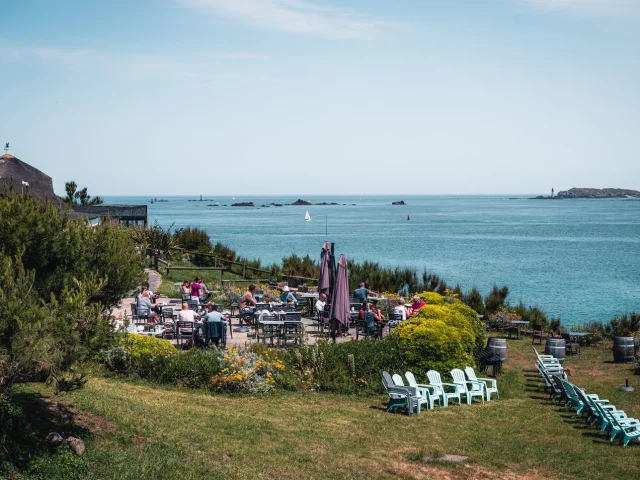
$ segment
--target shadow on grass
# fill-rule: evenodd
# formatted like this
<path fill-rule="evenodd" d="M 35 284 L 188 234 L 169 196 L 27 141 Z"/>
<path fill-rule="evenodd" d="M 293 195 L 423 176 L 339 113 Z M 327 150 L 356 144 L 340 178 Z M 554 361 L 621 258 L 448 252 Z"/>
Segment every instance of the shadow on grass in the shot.
<path fill-rule="evenodd" d="M 52 451 L 52 447 L 45 442 L 48 432 L 56 432 L 64 437 L 73 436 L 85 438 L 90 435 L 90 431 L 76 422 L 76 411 L 61 403 L 48 401 L 38 393 L 19 392 L 12 395 L 9 402 L 0 407 L 0 438 L 2 446 L 0 453 L 0 468 L 6 467 L 7 462 L 15 469 L 19 471 L 25 470 L 40 457 L 47 455 Z"/>

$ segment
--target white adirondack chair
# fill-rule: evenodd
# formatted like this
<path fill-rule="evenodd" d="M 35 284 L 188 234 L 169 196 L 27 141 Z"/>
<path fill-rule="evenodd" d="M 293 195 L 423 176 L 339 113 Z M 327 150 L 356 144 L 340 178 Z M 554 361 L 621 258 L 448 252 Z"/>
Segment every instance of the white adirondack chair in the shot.
<path fill-rule="evenodd" d="M 484 405 L 485 393 L 485 384 L 481 382 L 467 380 L 463 371 L 459 369 L 454 369 L 450 372 L 453 379 L 454 383 L 461 386 L 462 392 L 466 394 L 467 404 L 471 404 L 474 396 L 480 396 Z M 474 386 L 478 387 L 474 391 Z"/>
<path fill-rule="evenodd" d="M 434 394 L 435 387 L 430 385 L 420 384 L 417 383 L 414 376 L 412 372 L 407 371 L 405 374 L 409 386 L 416 388 L 419 394 L 423 397 L 428 401 L 429 408 L 434 409 L 434 403 L 437 402 L 440 406 L 442 402 L 442 397 Z"/>
<path fill-rule="evenodd" d="M 471 381 L 484 383 L 484 386 L 486 394 L 486 400 L 489 401 L 491 400 L 491 394 L 494 392 L 499 399 L 499 394 L 496 380 L 489 378 L 477 378 L 473 367 L 467 366 L 464 371 L 468 379 Z M 482 388 L 478 385 L 473 385 L 472 387 L 474 390 Z"/>
<path fill-rule="evenodd" d="M 462 389 L 460 385 L 449 383 L 443 383 L 440 375 L 438 371 L 432 370 L 427 371 L 427 376 L 430 385 L 437 388 L 437 393 L 433 394 L 441 396 L 444 400 L 444 406 L 448 406 L 449 399 L 457 399 L 460 405 L 461 403 L 461 397 Z M 450 387 L 449 389 L 453 388 L 453 392 L 445 390 L 445 387 Z"/>

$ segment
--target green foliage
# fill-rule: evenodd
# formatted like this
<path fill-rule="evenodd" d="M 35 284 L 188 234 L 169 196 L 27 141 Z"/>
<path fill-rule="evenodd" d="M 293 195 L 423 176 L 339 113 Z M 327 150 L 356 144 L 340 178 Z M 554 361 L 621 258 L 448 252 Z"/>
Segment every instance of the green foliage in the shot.
<path fill-rule="evenodd" d="M 77 185 L 75 181 L 65 182 L 65 190 L 66 194 L 65 201 L 68 205 L 80 205 L 84 206 L 89 205 L 96 205 L 104 203 L 103 199 L 98 196 L 92 197 L 88 194 L 86 186 L 82 190 L 77 190 Z"/>
<path fill-rule="evenodd" d="M 45 304 L 34 287 L 35 271 L 26 271 L 19 258 L 10 258 L 0 254 L 0 303 L 2 310 L 0 317 L 0 397 L 8 391 L 14 383 L 28 381 L 57 380 L 62 384 L 75 382 L 61 378 L 73 364 L 89 360 L 99 351 L 109 345 L 114 339 L 113 329 L 101 315 L 102 305 L 88 302 L 101 287 L 95 279 L 88 278 L 83 281 L 74 280 L 74 288 L 65 288 L 57 297 L 51 293 L 49 304 Z"/>
<path fill-rule="evenodd" d="M 180 230 L 175 234 L 179 246 L 190 252 L 199 252 L 206 255 L 196 254 L 190 255 L 190 259 L 193 264 L 200 267 L 214 266 L 214 258 L 209 255 L 213 255 L 213 248 L 208 233 L 202 229 L 189 227 L 188 228 Z"/>
<path fill-rule="evenodd" d="M 324 391 L 347 394 L 358 393 L 379 393 L 383 391 L 380 379 L 382 371 L 403 372 L 405 366 L 402 346 L 399 340 L 393 337 L 386 337 L 378 341 L 363 340 L 340 343 L 318 342 L 314 346 L 302 347 L 285 352 L 281 356 L 286 368 L 283 374 L 278 377 L 278 381 L 282 388 Z"/>
<path fill-rule="evenodd" d="M 283 257 L 282 262 L 281 273 L 285 275 L 299 276 L 313 278 L 319 278 L 319 266 L 307 255 L 304 257 L 300 257 L 294 254 L 288 257 Z"/>
<path fill-rule="evenodd" d="M 428 304 L 419 310 L 413 317 L 401 323 L 391 335 L 398 338 L 402 345 L 406 363 L 410 370 L 422 373 L 430 369 L 447 372 L 453 368 L 474 365 L 475 353 L 483 346 L 485 338 L 484 326 L 475 312 L 458 300 L 454 299 L 447 299 L 435 293 L 424 292 L 419 296 Z"/>
<path fill-rule="evenodd" d="M 219 362 L 220 352 L 216 349 L 191 349 L 187 351 L 179 351 L 167 341 L 138 335 L 126 335 L 117 347 L 105 352 L 104 361 L 106 368 L 114 373 L 132 375 L 154 382 L 167 385 L 177 385 L 192 388 L 206 388 L 210 386 L 211 378 L 220 372 Z"/>
<path fill-rule="evenodd" d="M 507 305 L 506 301 L 509 291 L 508 287 L 504 286 L 500 288 L 496 285 L 494 285 L 490 293 L 486 298 L 485 303 L 485 314 L 490 314 L 496 312 Z"/>
<path fill-rule="evenodd" d="M 68 446 L 64 443 L 56 447 L 48 447 L 43 444 L 41 434 L 29 422 L 27 417 L 20 406 L 8 400 L 0 401 L 0 456 L 0 478 L 57 479 L 72 480 L 86 478 L 88 473 L 88 463 L 84 457 L 79 457 L 72 453 Z"/>
<path fill-rule="evenodd" d="M 172 232 L 174 224 L 165 229 L 161 227 L 159 223 L 155 221 L 153 226 L 147 227 L 138 226 L 129 228 L 129 233 L 135 244 L 140 245 L 144 248 L 157 249 L 163 252 L 166 258 L 170 258 L 175 254 L 175 250 L 179 248 L 178 236 L 181 231 Z"/>
<path fill-rule="evenodd" d="M 482 315 L 485 311 L 484 303 L 483 302 L 483 298 L 478 288 L 474 286 L 462 299 L 464 303 L 479 314 Z"/>
<path fill-rule="evenodd" d="M 548 320 L 545 313 L 537 307 L 526 307 L 523 302 L 520 302 L 519 305 L 514 308 L 514 311 L 524 320 L 529 321 L 531 326 L 534 325 L 541 325 L 545 330 L 548 326 Z"/>
<path fill-rule="evenodd" d="M 631 313 L 631 314 L 613 318 L 609 323 L 604 325 L 604 333 L 609 335 L 618 336 L 633 336 L 635 332 L 640 331 L 640 315 L 634 312 Z"/>
<path fill-rule="evenodd" d="M 108 222 L 89 228 L 86 222 L 80 219 L 72 219 L 68 212 L 62 211 L 52 202 L 42 202 L 29 196 L 9 195 L 0 199 L 0 244 L 5 255 L 9 257 L 18 257 L 26 270 L 33 270 L 35 274 L 34 287 L 42 298 L 48 301 L 51 295 L 59 296 L 65 289 L 74 289 L 76 280 L 99 279 L 99 287 L 93 294 L 90 301 L 109 306 L 116 304 L 124 294 L 141 282 L 143 277 L 143 264 L 125 228 Z"/>

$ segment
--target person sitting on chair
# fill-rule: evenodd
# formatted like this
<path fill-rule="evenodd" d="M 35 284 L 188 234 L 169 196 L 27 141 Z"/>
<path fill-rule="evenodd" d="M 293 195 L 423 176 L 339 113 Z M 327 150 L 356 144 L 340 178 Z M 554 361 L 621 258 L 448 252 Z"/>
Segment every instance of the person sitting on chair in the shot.
<path fill-rule="evenodd" d="M 148 290 L 144 290 L 142 294 L 137 300 L 136 306 L 137 316 L 140 317 L 147 316 L 151 322 L 148 323 L 155 325 L 159 320 L 158 314 L 153 310 L 154 306 L 151 302 L 150 297 Z"/>
<path fill-rule="evenodd" d="M 426 303 L 417 295 L 416 294 L 413 298 L 413 302 L 408 310 L 408 316 L 413 316 L 420 309 L 426 305 Z"/>
<path fill-rule="evenodd" d="M 181 288 L 181 293 L 183 296 L 190 296 L 191 294 L 190 280 L 185 280 L 182 285 Z"/>
<path fill-rule="evenodd" d="M 358 299 L 363 304 L 368 301 L 369 291 L 366 287 L 364 282 L 360 282 L 359 288 L 354 291 L 354 297 Z"/>
<path fill-rule="evenodd" d="M 282 289 L 282 293 L 280 296 L 282 303 L 289 303 L 293 302 L 293 303 L 297 304 L 297 300 L 286 284 Z M 291 302 L 289 301 L 291 298 Z"/>
<path fill-rule="evenodd" d="M 210 302 L 207 306 L 207 313 L 204 318 L 204 322 L 221 322 L 225 324 L 222 328 L 222 337 L 218 339 L 214 339 L 214 342 L 217 346 L 219 343 L 222 339 L 222 346 L 226 345 L 226 331 L 228 324 L 228 318 L 223 316 L 218 310 L 218 305 Z"/>
<path fill-rule="evenodd" d="M 400 297 L 398 301 L 398 305 L 394 308 L 394 313 L 397 315 L 401 315 L 401 320 L 406 320 L 407 318 L 407 311 L 405 305 L 405 301 L 404 297 Z"/>
<path fill-rule="evenodd" d="M 319 294 L 319 297 L 315 304 L 315 309 L 317 314 L 321 315 L 325 308 L 326 304 L 327 297 L 325 293 L 323 292 Z"/>
<path fill-rule="evenodd" d="M 255 305 L 258 303 L 254 296 L 254 293 L 256 289 L 255 285 L 250 285 L 247 291 L 240 299 L 240 308 L 244 311 L 248 311 L 252 313 L 255 311 Z"/>

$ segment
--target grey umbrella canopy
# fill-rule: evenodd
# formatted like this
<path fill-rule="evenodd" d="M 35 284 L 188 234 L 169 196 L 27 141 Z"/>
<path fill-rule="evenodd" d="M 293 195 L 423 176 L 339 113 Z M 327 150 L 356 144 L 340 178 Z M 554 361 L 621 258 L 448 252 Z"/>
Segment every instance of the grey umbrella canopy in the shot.
<path fill-rule="evenodd" d="M 330 286 L 330 247 L 329 242 L 325 242 L 322 248 L 320 260 L 320 271 L 318 287 L 318 292 L 326 291 L 327 294 Z"/>
<path fill-rule="evenodd" d="M 341 254 L 338 261 L 336 279 L 330 314 L 330 319 L 339 321 L 348 329 L 350 318 L 350 309 L 349 286 L 347 268 L 347 261 L 345 256 Z"/>

